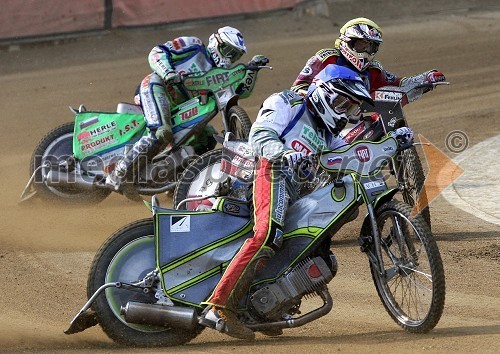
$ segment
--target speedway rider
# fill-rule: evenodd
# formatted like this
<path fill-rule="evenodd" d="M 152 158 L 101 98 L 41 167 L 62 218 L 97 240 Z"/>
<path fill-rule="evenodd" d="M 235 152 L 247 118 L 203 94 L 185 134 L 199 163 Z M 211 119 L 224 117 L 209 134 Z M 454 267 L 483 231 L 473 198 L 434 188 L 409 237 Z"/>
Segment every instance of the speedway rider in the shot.
<path fill-rule="evenodd" d="M 363 81 L 357 73 L 345 67 L 329 64 L 315 79 L 305 97 L 290 90 L 275 93 L 265 100 L 251 129 L 249 143 L 258 159 L 253 182 L 254 234 L 252 238 L 247 239 L 230 263 L 207 302 L 208 306 L 200 323 L 240 339 L 254 339 L 253 331 L 240 322 L 235 313 L 242 298 L 247 294 L 258 268 L 278 250 L 282 243 L 282 229 L 288 205 L 298 198 L 300 190 L 300 173 L 305 166 L 309 167 L 308 156 L 319 153 L 324 149 L 333 149 L 347 144 L 337 136 L 345 126 L 349 118 L 359 118 L 361 102 L 373 103 Z M 396 132 L 411 141 L 413 133 L 406 127 Z M 282 333 L 280 329 L 263 331 L 267 335 L 278 335 Z"/>
<path fill-rule="evenodd" d="M 430 83 L 445 81 L 445 77 L 443 73 L 436 70 L 430 70 L 418 75 L 400 78 L 390 72 L 384 70 L 380 62 L 373 60 L 382 42 L 382 32 L 380 27 L 374 22 L 366 18 L 356 18 L 347 22 L 340 30 L 339 36 L 336 40 L 333 48 L 326 48 L 320 50 L 306 62 L 305 66 L 297 77 L 291 88 L 294 91 L 304 95 L 307 91 L 314 77 L 324 68 L 330 64 L 335 64 L 347 67 L 358 72 L 371 93 L 381 87 L 386 86 L 398 86 L 404 88 L 410 88 L 417 84 L 429 82 Z"/>
<path fill-rule="evenodd" d="M 141 82 L 139 93 L 136 97 L 136 104 L 141 104 L 150 134 L 141 138 L 133 146 L 116 164 L 114 170 L 107 176 L 106 185 L 118 191 L 131 170 L 131 166 L 135 165 L 141 155 L 145 155 L 148 160 L 152 159 L 155 155 L 170 144 L 173 140 L 170 109 L 172 103 L 179 104 L 191 98 L 192 94 L 183 89 L 178 84 L 182 74 L 202 74 L 215 67 L 228 68 L 239 59 L 247 50 L 243 37 L 239 30 L 226 26 L 219 29 L 209 37 L 209 42 L 206 47 L 198 37 L 179 37 L 175 39 L 154 47 L 149 54 L 149 63 L 153 72 L 145 77 Z M 243 98 L 248 97 L 256 81 L 250 78 L 247 82 L 252 82 L 246 88 L 242 86 L 237 92 Z M 265 65 L 269 60 L 263 56 L 259 55 L 254 57 L 248 65 Z"/>

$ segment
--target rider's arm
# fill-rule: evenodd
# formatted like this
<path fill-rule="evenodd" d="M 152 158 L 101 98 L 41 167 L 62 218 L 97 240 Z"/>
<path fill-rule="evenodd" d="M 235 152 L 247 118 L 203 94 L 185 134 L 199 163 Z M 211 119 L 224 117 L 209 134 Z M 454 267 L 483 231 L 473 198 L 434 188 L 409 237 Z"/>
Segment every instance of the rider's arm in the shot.
<path fill-rule="evenodd" d="M 242 84 L 236 89 L 236 93 L 243 99 L 249 97 L 251 94 L 256 83 L 257 79 L 257 70 L 247 70 L 245 76 L 242 81 Z"/>
<path fill-rule="evenodd" d="M 300 109 L 300 105 L 290 102 L 290 96 L 298 96 L 290 91 L 286 90 L 282 92 L 274 94 L 265 100 L 258 114 L 257 118 L 250 131 L 249 142 L 254 152 L 257 156 L 262 157 L 272 162 L 280 160 L 284 153 L 289 150 L 280 139 L 280 136 L 284 131 Z"/>
<path fill-rule="evenodd" d="M 300 94 L 305 95 L 312 81 L 317 74 L 329 64 L 335 64 L 337 60 L 339 54 L 337 50 L 333 49 L 322 49 L 319 51 L 307 61 L 305 66 L 299 74 L 296 79 L 292 85 L 291 90 Z"/>
<path fill-rule="evenodd" d="M 203 44 L 201 40 L 196 37 L 180 37 L 173 40 L 154 47 L 149 54 L 148 58 L 151 69 L 163 79 L 171 72 L 175 70 L 175 62 L 180 61 L 192 55 L 193 52 L 203 50 Z"/>
<path fill-rule="evenodd" d="M 388 71 L 383 69 L 382 65 L 377 61 L 372 61 L 369 66 L 370 84 L 370 90 L 373 91 L 385 86 L 399 86 L 402 79 L 394 74 Z"/>

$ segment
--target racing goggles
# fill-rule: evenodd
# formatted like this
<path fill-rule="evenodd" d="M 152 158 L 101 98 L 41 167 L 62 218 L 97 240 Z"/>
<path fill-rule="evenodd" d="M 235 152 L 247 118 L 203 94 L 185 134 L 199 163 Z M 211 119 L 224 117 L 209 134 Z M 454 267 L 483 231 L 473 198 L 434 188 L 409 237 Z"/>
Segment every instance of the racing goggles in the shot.
<path fill-rule="evenodd" d="M 334 99 L 330 102 L 330 106 L 338 115 L 345 114 L 347 118 L 352 117 L 357 117 L 361 114 L 360 102 L 339 94 L 338 93 Z"/>
<path fill-rule="evenodd" d="M 219 47 L 218 48 L 221 55 L 232 60 L 233 62 L 241 58 L 244 53 L 241 49 L 234 47 L 228 43 L 222 42 L 223 43 L 219 43 Z"/>
<path fill-rule="evenodd" d="M 378 51 L 380 43 L 375 41 L 371 41 L 364 39 L 352 39 L 351 44 L 351 48 L 358 53 L 362 53 L 365 52 L 371 55 L 375 54 Z"/>

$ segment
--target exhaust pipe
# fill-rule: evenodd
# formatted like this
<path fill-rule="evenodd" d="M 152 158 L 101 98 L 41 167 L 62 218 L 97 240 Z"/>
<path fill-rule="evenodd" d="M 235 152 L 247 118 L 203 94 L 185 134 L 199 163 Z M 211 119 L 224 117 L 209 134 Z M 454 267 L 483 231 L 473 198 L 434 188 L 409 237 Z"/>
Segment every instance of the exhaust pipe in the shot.
<path fill-rule="evenodd" d="M 55 170 L 50 170 L 45 177 L 44 181 L 48 186 L 55 187 L 63 187 L 71 189 L 79 190 L 83 189 L 88 190 L 92 190 L 96 188 L 94 181 L 95 177 L 85 176 L 80 175 L 73 172 L 62 172 Z"/>
<path fill-rule="evenodd" d="M 191 330 L 195 328 L 198 324 L 198 317 L 194 308 L 175 306 L 171 306 L 143 303 L 130 301 L 124 306 L 122 306 L 120 311 L 127 322 L 132 323 L 168 327 L 181 328 Z"/>

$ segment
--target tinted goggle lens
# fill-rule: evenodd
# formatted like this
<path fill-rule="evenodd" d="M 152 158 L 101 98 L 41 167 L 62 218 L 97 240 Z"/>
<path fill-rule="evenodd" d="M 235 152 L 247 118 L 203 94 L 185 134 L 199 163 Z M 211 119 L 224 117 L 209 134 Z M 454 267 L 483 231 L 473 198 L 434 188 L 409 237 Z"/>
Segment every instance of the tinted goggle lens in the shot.
<path fill-rule="evenodd" d="M 238 60 L 243 55 L 242 51 L 232 46 L 225 43 L 221 44 L 220 43 L 219 50 L 220 52 L 224 57 L 229 58 L 233 60 Z"/>
<path fill-rule="evenodd" d="M 378 51 L 379 47 L 379 43 L 374 41 L 369 41 L 362 39 L 353 40 L 352 47 L 356 52 L 361 53 L 365 52 L 369 54 L 374 54 Z"/>
<path fill-rule="evenodd" d="M 345 113 L 347 117 L 359 115 L 360 111 L 360 106 L 359 102 L 354 101 L 346 97 L 340 95 L 336 95 L 338 96 L 332 100 L 331 105 L 332 108 L 337 114 L 341 114 Z"/>

